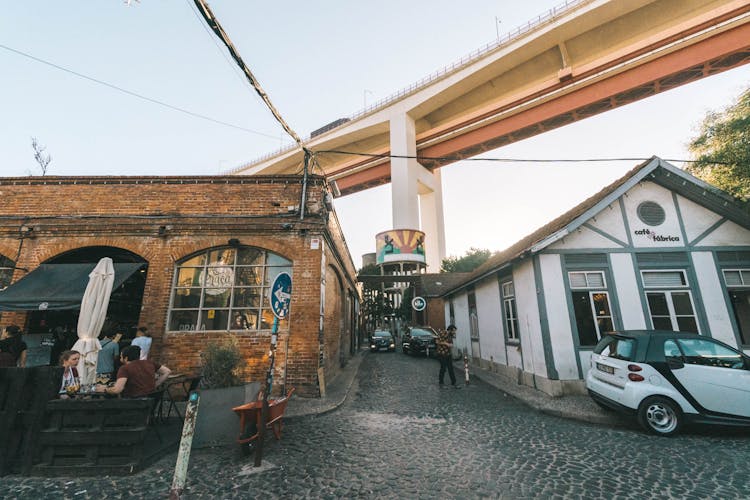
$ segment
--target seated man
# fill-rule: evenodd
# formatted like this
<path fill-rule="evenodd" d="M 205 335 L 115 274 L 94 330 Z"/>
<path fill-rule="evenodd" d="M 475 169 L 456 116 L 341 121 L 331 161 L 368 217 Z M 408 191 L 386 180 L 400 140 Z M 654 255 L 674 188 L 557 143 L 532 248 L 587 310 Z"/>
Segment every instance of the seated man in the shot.
<path fill-rule="evenodd" d="M 152 392 L 166 380 L 171 370 L 164 365 L 160 365 L 148 359 L 140 360 L 141 349 L 137 346 L 129 346 L 121 352 L 120 358 L 123 365 L 118 370 L 115 383 L 113 387 L 98 385 L 96 391 L 110 394 L 120 394 L 124 397 L 129 398 L 143 397 Z"/>

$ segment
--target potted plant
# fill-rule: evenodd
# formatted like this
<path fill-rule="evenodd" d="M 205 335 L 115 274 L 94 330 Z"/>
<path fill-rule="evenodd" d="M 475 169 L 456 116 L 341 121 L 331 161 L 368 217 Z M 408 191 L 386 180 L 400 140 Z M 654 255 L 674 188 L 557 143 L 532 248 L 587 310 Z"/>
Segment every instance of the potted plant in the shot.
<path fill-rule="evenodd" d="M 238 375 L 243 359 L 235 339 L 223 342 L 210 342 L 201 354 L 202 368 L 202 376 L 199 407 L 193 441 L 193 447 L 201 447 L 223 445 L 234 445 L 239 433 L 239 421 L 232 408 L 256 399 L 260 388 L 260 382 L 244 383 Z"/>

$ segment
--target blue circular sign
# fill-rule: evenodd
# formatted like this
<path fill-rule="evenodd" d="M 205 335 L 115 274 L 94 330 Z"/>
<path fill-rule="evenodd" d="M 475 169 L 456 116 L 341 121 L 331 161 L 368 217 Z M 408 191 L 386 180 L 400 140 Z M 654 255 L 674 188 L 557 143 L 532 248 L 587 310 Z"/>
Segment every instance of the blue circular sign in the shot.
<path fill-rule="evenodd" d="M 271 289 L 271 294 L 270 299 L 272 311 L 277 318 L 281 319 L 285 318 L 288 314 L 291 297 L 292 280 L 290 274 L 283 272 L 278 274 L 273 283 Z"/>
<path fill-rule="evenodd" d="M 412 306 L 414 310 L 419 311 L 423 311 L 426 307 L 426 300 L 423 298 L 418 296 L 413 298 L 412 302 Z"/>

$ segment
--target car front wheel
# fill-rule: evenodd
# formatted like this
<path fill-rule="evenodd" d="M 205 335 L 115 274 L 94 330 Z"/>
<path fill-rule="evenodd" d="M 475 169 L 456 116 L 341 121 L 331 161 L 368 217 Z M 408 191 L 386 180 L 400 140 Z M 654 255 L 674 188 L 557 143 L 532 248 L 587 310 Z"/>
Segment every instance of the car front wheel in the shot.
<path fill-rule="evenodd" d="M 679 431 L 682 425 L 683 418 L 681 410 L 676 403 L 667 398 L 659 396 L 653 396 L 644 400 L 641 404 L 638 411 L 638 421 L 643 428 L 655 434 L 663 436 L 673 436 Z"/>

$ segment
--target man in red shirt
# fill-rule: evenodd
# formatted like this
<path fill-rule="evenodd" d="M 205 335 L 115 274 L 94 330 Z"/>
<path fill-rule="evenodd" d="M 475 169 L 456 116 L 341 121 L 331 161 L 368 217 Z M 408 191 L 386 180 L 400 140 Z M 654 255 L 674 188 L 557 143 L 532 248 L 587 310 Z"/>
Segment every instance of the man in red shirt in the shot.
<path fill-rule="evenodd" d="M 121 352 L 120 358 L 123 365 L 118 369 L 115 386 L 109 387 L 101 385 L 96 387 L 97 392 L 104 392 L 108 394 L 120 394 L 124 397 L 129 398 L 143 397 L 155 391 L 167 378 L 171 371 L 168 367 L 156 363 L 150 360 L 140 360 L 140 347 L 131 345 Z"/>

